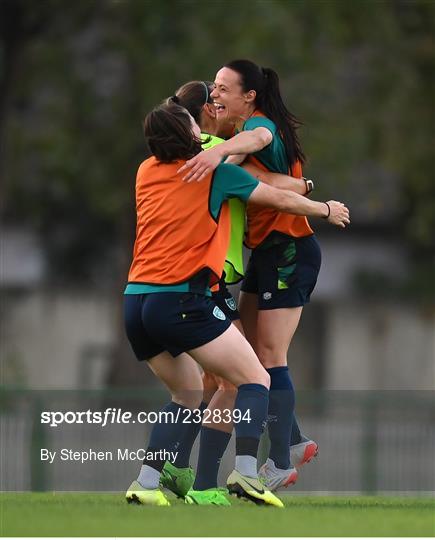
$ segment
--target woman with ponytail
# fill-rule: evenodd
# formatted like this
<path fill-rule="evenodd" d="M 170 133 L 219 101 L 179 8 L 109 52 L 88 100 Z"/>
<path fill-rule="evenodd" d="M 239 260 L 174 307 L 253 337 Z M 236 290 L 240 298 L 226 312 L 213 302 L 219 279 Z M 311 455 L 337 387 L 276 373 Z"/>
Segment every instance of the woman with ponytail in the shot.
<path fill-rule="evenodd" d="M 247 229 L 245 243 L 252 251 L 241 290 L 239 308 L 245 334 L 271 377 L 271 389 L 269 405 L 269 435 L 271 443 L 269 457 L 260 471 L 263 482 L 271 489 L 287 486 L 295 480 L 295 466 L 301 466 L 317 454 L 317 444 L 301 435 L 294 417 L 295 393 L 287 365 L 287 350 L 298 326 L 304 304 L 309 302 L 311 293 L 315 286 L 321 263 L 320 249 L 306 217 L 286 214 L 273 209 L 250 203 L 247 208 Z M 224 159 L 232 163 L 243 163 L 248 172 L 253 164 L 264 170 L 290 175 L 299 179 L 307 195 L 312 189 L 312 182 L 302 178 L 302 166 L 306 159 L 296 132 L 300 123 L 284 104 L 280 91 L 278 74 L 271 69 L 261 67 L 248 60 L 236 60 L 227 64 L 217 72 L 213 96 L 218 118 L 232 122 L 237 134 L 225 142 L 194 157 L 180 170 L 187 181 L 200 180 L 209 173 Z"/>
<path fill-rule="evenodd" d="M 152 155 L 140 165 L 136 179 L 136 236 L 132 260 L 124 295 L 124 313 L 127 336 L 138 360 L 147 362 L 152 371 L 170 390 L 172 398 L 162 412 L 172 418 L 172 423 L 161 422 L 153 425 L 145 458 L 137 479 L 133 481 L 126 494 L 127 502 L 168 507 L 169 502 L 159 487 L 161 474 L 169 453 L 178 454 L 181 441 L 192 435 L 186 420 L 195 421 L 203 385 L 195 361 L 204 369 L 225 378 L 237 388 L 235 408 L 240 414 L 235 420 L 236 444 L 235 468 L 227 480 L 228 492 L 258 503 L 282 508 L 284 504 L 258 481 L 257 455 L 260 438 L 267 418 L 270 377 L 246 340 L 211 299 L 210 289 L 222 275 L 229 240 L 230 226 L 228 200 L 235 197 L 290 213 L 325 217 L 330 213 L 330 222 L 339 225 L 349 223 L 348 211 L 344 205 L 336 201 L 320 202 L 311 201 L 289 190 L 279 190 L 261 183 L 239 167 L 229 164 L 222 164 L 202 182 L 186 184 L 178 170 L 185 162 L 201 152 L 201 131 L 192 116 L 173 98 L 149 113 L 144 122 L 144 133 Z M 220 490 L 214 488 L 207 499 L 210 504 L 229 506 L 230 502 Z M 186 502 L 198 504 L 186 494 Z"/>
<path fill-rule="evenodd" d="M 230 440 L 233 429 L 233 422 L 225 422 L 219 419 L 224 417 L 226 411 L 233 409 L 237 390 L 229 381 L 205 370 L 203 376 L 204 391 L 203 400 L 208 410 L 204 413 L 209 420 L 204 426 L 192 425 L 192 435 L 182 442 L 178 448 L 180 457 L 173 463 L 166 462 L 162 473 L 161 484 L 180 496 L 179 484 L 187 482 L 182 478 L 193 477 L 193 471 L 183 457 L 189 455 L 196 435 L 200 432 L 199 458 L 193 487 L 188 493 L 188 498 L 198 504 L 208 504 L 217 486 L 219 468 L 221 460 Z M 229 199 L 231 222 L 230 244 L 227 252 L 223 275 L 218 285 L 212 289 L 212 299 L 232 323 L 243 333 L 242 327 L 236 301 L 228 289 L 226 284 L 235 284 L 243 279 L 243 244 L 246 204 L 238 198 Z M 187 109 L 201 129 L 204 150 L 225 142 L 225 137 L 232 136 L 235 127 L 225 119 L 218 120 L 216 108 L 211 97 L 214 85 L 206 81 L 190 81 L 179 88 L 174 95 L 180 105 Z M 279 188 L 292 189 L 301 195 L 305 195 L 305 184 L 298 179 L 277 173 L 267 172 L 251 164 L 250 172 L 260 180 Z M 298 426 L 294 421 L 294 430 Z"/>

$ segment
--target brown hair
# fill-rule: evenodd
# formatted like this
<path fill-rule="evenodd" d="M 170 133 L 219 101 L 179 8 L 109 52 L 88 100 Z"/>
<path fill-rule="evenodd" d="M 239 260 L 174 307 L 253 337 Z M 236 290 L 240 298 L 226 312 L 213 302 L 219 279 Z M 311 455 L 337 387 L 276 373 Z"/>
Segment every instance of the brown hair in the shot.
<path fill-rule="evenodd" d="M 191 118 L 187 110 L 181 106 L 177 104 L 175 98 L 169 98 L 166 102 L 152 110 L 146 117 L 144 121 L 144 134 L 148 145 L 152 154 L 161 162 L 168 163 L 181 159 L 190 159 L 201 151 L 201 147 L 202 141 L 197 139 L 192 131 L 191 122 Z"/>
<path fill-rule="evenodd" d="M 304 165 L 306 158 L 301 146 L 297 133 L 297 129 L 302 123 L 286 107 L 281 96 L 278 75 L 275 71 L 269 68 L 263 68 L 248 60 L 235 60 L 224 65 L 228 68 L 239 74 L 243 92 L 256 91 L 255 106 L 271 120 L 275 123 L 281 136 L 285 149 L 289 165 L 293 165 L 298 160 Z"/>
<path fill-rule="evenodd" d="M 206 81 L 192 81 L 185 84 L 178 89 L 175 94 L 178 97 L 180 105 L 186 108 L 198 124 L 200 121 L 200 117 L 203 106 L 207 103 L 212 103 L 213 101 L 210 95 L 213 89 L 213 83 Z"/>

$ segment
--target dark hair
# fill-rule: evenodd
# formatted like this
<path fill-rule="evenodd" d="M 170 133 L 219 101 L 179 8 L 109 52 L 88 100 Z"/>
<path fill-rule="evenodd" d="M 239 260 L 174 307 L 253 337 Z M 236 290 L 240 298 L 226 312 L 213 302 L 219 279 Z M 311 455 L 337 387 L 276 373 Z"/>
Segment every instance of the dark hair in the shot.
<path fill-rule="evenodd" d="M 200 121 L 200 117 L 203 106 L 207 103 L 212 103 L 213 101 L 210 96 L 213 86 L 212 82 L 206 81 L 192 81 L 185 84 L 178 89 L 175 94 L 178 99 L 179 104 L 186 108 L 198 124 Z"/>
<path fill-rule="evenodd" d="M 188 111 L 177 103 L 173 97 L 168 99 L 165 103 L 153 109 L 145 118 L 143 127 L 146 140 L 152 154 L 161 162 L 168 163 L 181 159 L 190 159 L 201 151 L 201 147 L 202 141 L 197 139 L 192 132 L 191 121 Z"/>
<path fill-rule="evenodd" d="M 240 75 L 242 88 L 245 93 L 251 90 L 256 90 L 256 96 L 255 103 L 256 107 L 275 123 L 283 140 L 286 153 L 289 164 L 292 165 L 298 160 L 304 165 L 306 159 L 297 135 L 297 129 L 302 124 L 286 107 L 282 99 L 279 86 L 279 78 L 276 72 L 269 68 L 263 68 L 248 60 L 235 60 L 228 63 L 223 66 L 236 72 Z"/>

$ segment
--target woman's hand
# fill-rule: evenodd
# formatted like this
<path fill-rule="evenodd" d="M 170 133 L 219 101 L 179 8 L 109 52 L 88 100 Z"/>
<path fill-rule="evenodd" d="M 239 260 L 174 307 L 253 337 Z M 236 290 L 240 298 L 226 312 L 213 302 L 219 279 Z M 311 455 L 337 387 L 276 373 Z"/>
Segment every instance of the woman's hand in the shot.
<path fill-rule="evenodd" d="M 212 173 L 221 162 L 224 156 L 221 149 L 219 149 L 220 144 L 210 149 L 201 152 L 186 162 L 177 172 L 181 173 L 185 171 L 187 173 L 183 176 L 183 180 L 190 182 L 195 180 L 200 181 L 204 179 L 208 174 Z"/>
<path fill-rule="evenodd" d="M 329 210 L 327 214 L 324 216 L 327 221 L 332 224 L 345 228 L 350 222 L 350 218 L 349 209 L 342 203 L 334 200 L 330 200 L 325 203 Z"/>

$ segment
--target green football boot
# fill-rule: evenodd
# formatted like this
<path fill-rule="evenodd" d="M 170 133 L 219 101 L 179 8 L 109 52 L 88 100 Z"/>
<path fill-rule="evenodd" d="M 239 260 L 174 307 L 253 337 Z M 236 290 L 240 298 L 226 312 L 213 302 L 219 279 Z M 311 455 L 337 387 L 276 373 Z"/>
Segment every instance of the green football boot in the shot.
<path fill-rule="evenodd" d="M 125 496 L 128 503 L 132 503 L 145 505 L 156 506 L 170 506 L 170 503 L 164 494 L 160 489 L 146 489 L 141 486 L 136 480 L 130 486 L 127 491 Z"/>
<path fill-rule="evenodd" d="M 258 478 L 253 478 L 241 475 L 240 473 L 234 470 L 227 479 L 227 486 L 230 494 L 236 495 L 237 497 L 246 499 L 251 501 L 258 505 L 268 505 L 283 508 L 284 506 L 281 500 L 277 497 L 262 484 Z"/>
<path fill-rule="evenodd" d="M 165 488 L 171 491 L 179 497 L 184 497 L 192 487 L 195 479 L 195 473 L 191 467 L 183 468 L 178 468 L 168 461 L 166 461 L 160 477 L 160 485 Z"/>
<path fill-rule="evenodd" d="M 186 496 L 185 499 L 186 504 L 195 505 L 210 505 L 227 506 L 231 506 L 231 502 L 227 498 L 228 490 L 224 488 L 210 488 L 210 489 L 199 491 L 194 490 L 190 490 Z"/>

